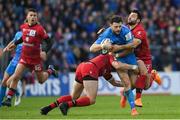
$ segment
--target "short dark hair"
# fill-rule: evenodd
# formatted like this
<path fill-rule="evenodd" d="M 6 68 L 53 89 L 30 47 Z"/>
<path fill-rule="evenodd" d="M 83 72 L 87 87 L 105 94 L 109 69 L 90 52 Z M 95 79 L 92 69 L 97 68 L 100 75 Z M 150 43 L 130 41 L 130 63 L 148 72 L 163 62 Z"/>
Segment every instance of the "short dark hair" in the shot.
<path fill-rule="evenodd" d="M 117 15 L 113 15 L 109 20 L 112 25 L 113 22 L 118 23 L 122 22 L 122 20 L 121 16 Z"/>
<path fill-rule="evenodd" d="M 130 12 L 132 13 L 136 13 L 138 18 L 138 20 L 139 18 L 141 22 L 142 18 L 140 11 L 139 13 L 139 10 L 135 9 Z"/>
<path fill-rule="evenodd" d="M 33 8 L 29 8 L 27 12 L 28 13 L 29 12 L 33 12 L 37 13 L 37 10 Z"/>

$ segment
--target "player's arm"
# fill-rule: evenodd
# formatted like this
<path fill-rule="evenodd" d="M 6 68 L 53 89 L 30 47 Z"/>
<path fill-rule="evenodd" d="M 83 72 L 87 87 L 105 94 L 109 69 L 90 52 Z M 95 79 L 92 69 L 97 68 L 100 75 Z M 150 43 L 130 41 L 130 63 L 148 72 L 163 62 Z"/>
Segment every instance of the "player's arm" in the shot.
<path fill-rule="evenodd" d="M 48 52 L 51 48 L 53 44 L 53 40 L 49 37 L 48 37 L 42 41 L 42 49 L 40 53 L 40 56 L 43 61 L 46 61 L 47 59 L 47 54 Z"/>
<path fill-rule="evenodd" d="M 103 27 L 99 29 L 97 33 L 97 35 L 99 35 L 104 32 L 105 28 Z"/>
<path fill-rule="evenodd" d="M 106 50 L 111 51 L 113 47 L 111 43 L 109 38 L 104 38 L 104 39 L 100 37 L 100 38 L 97 39 L 90 48 L 90 52 L 97 52 L 101 50 Z"/>
<path fill-rule="evenodd" d="M 42 51 L 45 51 L 47 53 L 51 48 L 53 44 L 53 40 L 50 38 L 45 29 L 41 26 L 39 30 L 39 32 L 42 42 Z"/>
<path fill-rule="evenodd" d="M 103 46 L 101 44 L 97 44 L 100 43 L 101 40 L 99 39 L 97 39 L 95 43 L 91 45 L 93 46 L 90 47 L 90 52 L 97 52 L 103 49 Z M 102 29 L 98 30 L 97 35 L 98 35 L 102 34 L 105 29 L 106 28 L 100 28 Z"/>
<path fill-rule="evenodd" d="M 45 51 L 47 53 L 51 48 L 53 44 L 53 40 L 49 37 L 45 38 L 47 39 L 43 39 L 42 44 L 42 51 Z"/>
<path fill-rule="evenodd" d="M 107 42 L 108 41 L 110 41 L 106 39 L 110 39 L 108 37 L 108 32 L 105 32 L 105 29 L 103 28 L 99 30 L 98 33 L 99 34 L 101 34 L 97 37 L 99 38 L 94 42 L 90 48 L 90 52 L 99 52 L 99 51 L 104 49 L 107 50 L 112 49 L 112 45 Z"/>
<path fill-rule="evenodd" d="M 133 42 L 127 44 L 121 45 L 113 45 L 113 52 L 119 51 L 120 50 L 124 50 L 128 49 L 128 52 L 131 48 L 132 49 L 136 48 L 140 43 L 141 45 L 141 40 L 136 38 L 134 38 Z"/>
<path fill-rule="evenodd" d="M 121 81 L 115 80 L 111 73 L 107 73 L 104 75 L 103 76 L 107 82 L 108 81 L 111 85 L 118 87 L 124 87 L 124 85 Z"/>
<path fill-rule="evenodd" d="M 90 52 L 97 52 L 104 49 L 105 50 L 109 50 L 109 51 L 112 49 L 112 45 L 109 43 L 98 44 L 94 43 L 90 48 Z"/>
<path fill-rule="evenodd" d="M 127 44 L 121 46 L 120 48 L 123 49 L 133 49 L 140 45 L 142 42 L 142 41 L 146 35 L 145 36 L 145 32 L 141 31 L 137 31 L 139 32 L 135 33 L 135 38 L 134 36 L 133 41 Z"/>
<path fill-rule="evenodd" d="M 16 41 L 11 41 L 3 50 L 3 52 L 10 51 L 11 51 L 16 48 L 17 45 L 22 43 L 23 42 L 22 37 L 18 40 Z"/>
<path fill-rule="evenodd" d="M 102 45 L 101 44 L 97 44 L 96 43 L 92 44 L 92 46 L 90 48 L 90 52 L 94 52 L 92 53 L 97 52 L 103 49 Z"/>
<path fill-rule="evenodd" d="M 115 54 L 116 57 L 123 57 L 129 54 L 134 52 L 134 49 L 130 48 L 131 49 L 126 49 L 119 53 Z"/>
<path fill-rule="evenodd" d="M 115 60 L 111 62 L 111 64 L 113 67 L 114 68 L 117 70 L 132 70 L 136 73 L 138 74 L 139 73 L 139 69 L 137 65 L 132 65 L 124 63 L 123 63 Z"/>

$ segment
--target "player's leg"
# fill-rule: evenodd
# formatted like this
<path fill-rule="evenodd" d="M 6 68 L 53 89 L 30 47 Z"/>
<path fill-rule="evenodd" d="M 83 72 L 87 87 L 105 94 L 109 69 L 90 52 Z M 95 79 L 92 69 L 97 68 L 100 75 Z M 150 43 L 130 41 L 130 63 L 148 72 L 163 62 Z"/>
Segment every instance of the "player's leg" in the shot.
<path fill-rule="evenodd" d="M 25 72 L 22 78 L 21 79 L 22 87 L 22 91 L 21 96 L 23 96 L 27 93 L 24 92 L 26 92 L 25 89 L 25 88 L 27 84 L 27 76 L 28 72 Z"/>
<path fill-rule="evenodd" d="M 135 108 L 134 97 L 133 93 L 131 89 L 131 83 L 128 73 L 128 71 L 121 71 L 117 70 L 118 74 L 120 78 L 124 83 L 124 94 L 129 103 L 129 104 L 131 108 L 131 115 L 138 115 L 138 113 L 136 109 Z M 137 63 L 136 58 L 134 54 L 130 54 L 125 57 L 123 58 L 119 58 L 117 59 L 123 63 L 126 63 L 132 65 L 137 65 Z"/>
<path fill-rule="evenodd" d="M 67 115 L 67 112 L 69 108 L 76 106 L 87 106 L 95 103 L 96 98 L 97 94 L 98 84 L 98 73 L 99 73 L 97 68 L 94 64 L 90 63 L 91 64 L 82 63 L 79 68 L 81 68 L 76 71 L 77 77 L 75 78 L 80 78 L 75 80 L 78 80 L 80 82 L 79 80 L 83 80 L 83 83 L 85 91 L 87 96 L 78 98 L 78 99 L 67 102 L 60 104 L 60 107 L 59 107 L 63 115 Z M 80 74 L 77 73 L 82 73 Z M 74 97 L 76 97 L 75 95 Z"/>
<path fill-rule="evenodd" d="M 7 80 L 11 81 L 10 88 L 8 91 L 7 97 L 6 100 L 1 104 L 7 106 L 11 106 L 11 102 L 12 98 L 16 92 L 17 85 L 20 78 L 23 72 L 26 68 L 26 66 L 20 63 L 19 63 L 16 68 L 14 74 Z"/>
<path fill-rule="evenodd" d="M 81 107 L 90 105 L 95 103 L 96 101 L 97 92 L 98 88 L 98 81 L 96 80 L 91 79 L 87 80 L 87 79 L 83 81 L 84 88 L 86 92 L 86 96 L 80 97 L 78 99 L 67 102 L 64 102 L 59 106 L 61 111 L 63 115 L 67 115 L 67 112 L 69 108 L 74 107 Z"/>
<path fill-rule="evenodd" d="M 118 72 L 121 79 L 123 79 L 124 82 L 126 86 L 125 88 L 130 89 L 131 86 L 130 85 L 128 86 L 126 85 L 131 84 L 128 79 L 130 78 L 128 77 L 127 72 L 125 73 L 124 74 L 125 69 L 127 71 L 128 70 L 132 70 L 136 72 L 137 73 L 139 73 L 139 69 L 138 69 L 137 65 L 131 65 L 117 61 L 113 61 L 112 64 L 113 67 L 117 70 L 119 70 L 119 72 Z M 120 106 L 123 108 L 126 106 L 126 97 L 124 95 L 124 90 L 120 92 L 121 96 Z"/>
<path fill-rule="evenodd" d="M 150 73 L 151 75 L 152 80 L 153 80 L 159 85 L 163 84 L 162 83 L 161 77 L 160 76 L 157 71 L 153 69 Z"/>
<path fill-rule="evenodd" d="M 21 92 L 20 87 L 17 87 L 15 95 L 15 99 L 14 104 L 16 106 L 20 104 L 21 102 L 21 97 L 20 90 Z M 8 88 L 10 88 L 11 81 L 9 80 L 8 79 L 6 83 Z M 21 82 L 18 82 L 18 86 L 21 86 Z"/>
<path fill-rule="evenodd" d="M 10 77 L 8 73 L 6 72 L 5 71 L 3 78 L 0 88 L 0 107 L 1 105 L 1 101 L 2 103 L 3 99 L 5 96 L 7 85 L 8 84 L 6 84 L 9 77 Z"/>
<path fill-rule="evenodd" d="M 146 85 L 144 89 L 145 90 L 149 89 L 151 86 L 153 81 L 154 81 L 159 85 L 163 84 L 162 83 L 161 77 L 160 76 L 156 70 L 152 70 L 152 64 L 151 63 L 153 62 L 149 61 L 145 61 L 145 64 L 148 71 L 148 75 L 149 75 L 148 79 L 146 83 Z"/>
<path fill-rule="evenodd" d="M 10 76 L 14 73 L 17 63 L 16 61 L 11 61 L 7 68 L 6 69 L 4 73 L 3 79 L 1 84 L 0 91 L 1 91 L 0 94 L 0 105 L 1 107 L 1 102 L 2 102 L 6 92 L 6 88 L 9 87 L 10 87 L 10 83 L 8 79 L 9 79 Z"/>
<path fill-rule="evenodd" d="M 58 73 L 51 64 L 50 66 L 49 66 L 47 71 L 42 71 L 42 66 L 40 63 L 39 65 L 35 65 L 33 69 L 36 71 L 37 78 L 39 83 L 42 84 L 47 80 L 50 75 L 52 75 L 56 77 L 58 77 Z"/>
<path fill-rule="evenodd" d="M 50 104 L 49 105 L 42 108 L 41 107 L 41 111 L 40 111 L 42 115 L 47 115 L 48 113 L 49 112 L 55 108 L 59 106 L 59 104 L 63 103 L 61 102 L 66 102 L 70 101 L 75 100 L 80 96 L 82 92 L 84 87 L 83 88 L 83 84 L 76 81 L 74 81 L 73 89 L 71 95 L 65 95 L 60 97 L 54 102 Z"/>
<path fill-rule="evenodd" d="M 144 89 L 148 82 L 149 84 L 150 82 L 150 77 L 148 73 L 148 71 L 143 61 L 141 60 L 139 60 L 137 61 L 140 73 L 139 76 L 138 76 L 135 84 L 136 92 L 135 105 L 139 107 L 142 107 L 143 106 L 141 98 L 143 89 Z"/>
<path fill-rule="evenodd" d="M 124 63 L 118 61 L 114 61 L 113 60 L 112 65 L 116 70 L 133 70 L 134 72 L 138 74 L 139 72 L 138 66 L 136 65 L 132 65 Z"/>
<path fill-rule="evenodd" d="M 131 89 L 132 91 L 135 87 L 135 83 L 137 78 L 137 74 L 135 73 L 133 72 L 135 71 L 130 70 L 132 71 L 128 71 L 129 78 L 131 82 Z M 123 88 L 120 92 L 121 98 L 120 103 L 120 107 L 124 108 L 125 106 L 126 108 L 126 96 L 124 94 L 124 90 Z"/>
<path fill-rule="evenodd" d="M 21 90 L 22 86 L 22 82 L 21 79 L 18 83 L 18 84 L 15 95 L 14 106 L 16 106 L 20 105 L 21 101 L 22 91 L 21 93 L 22 89 Z"/>
<path fill-rule="evenodd" d="M 86 92 L 86 97 L 79 98 L 76 100 L 77 104 L 75 105 L 80 106 L 85 106 L 93 104 L 95 104 L 96 100 L 97 93 L 98 87 L 98 81 L 94 80 L 93 81 L 89 80 L 84 80 L 83 85 L 84 83 L 84 88 Z M 87 99 L 85 103 L 84 101 L 84 104 L 82 99 Z"/>
<path fill-rule="evenodd" d="M 18 87 L 17 87 L 15 95 L 15 99 L 14 103 L 15 101 L 14 105 L 16 106 L 20 104 L 21 100 L 20 88 Z M 10 88 L 11 81 L 9 80 L 8 79 L 6 83 L 8 88 Z M 20 82 L 17 83 L 20 84 Z"/>
<path fill-rule="evenodd" d="M 124 97 L 125 95 L 124 100 L 125 102 L 126 100 L 127 99 L 131 108 L 131 115 L 137 115 L 138 113 L 135 108 L 134 97 L 133 93 L 131 89 L 131 84 L 130 79 L 127 73 L 127 71 L 117 70 L 117 72 L 120 78 L 124 83 Z M 121 102 L 123 102 L 122 99 Z"/>
<path fill-rule="evenodd" d="M 125 91 L 129 90 L 131 88 L 130 83 L 130 79 L 127 73 L 127 71 L 123 70 L 116 70 L 118 74 L 118 75 L 124 84 L 124 88 L 123 91 L 120 91 L 121 93 L 120 92 L 121 96 L 120 105 L 123 109 L 126 105 L 126 100 L 127 100 L 126 96 L 124 92 Z"/>
<path fill-rule="evenodd" d="M 49 111 L 50 111 L 58 106 L 63 102 L 72 101 L 72 99 L 76 99 L 80 96 L 82 92 L 84 87 L 83 86 L 83 82 L 82 78 L 81 69 L 82 64 L 81 64 L 77 67 L 76 71 L 76 75 L 74 83 L 73 88 L 71 95 L 68 95 L 62 96 L 59 98 L 54 102 L 49 105 L 42 108 L 41 109 L 41 114 L 43 115 L 47 115 Z"/>

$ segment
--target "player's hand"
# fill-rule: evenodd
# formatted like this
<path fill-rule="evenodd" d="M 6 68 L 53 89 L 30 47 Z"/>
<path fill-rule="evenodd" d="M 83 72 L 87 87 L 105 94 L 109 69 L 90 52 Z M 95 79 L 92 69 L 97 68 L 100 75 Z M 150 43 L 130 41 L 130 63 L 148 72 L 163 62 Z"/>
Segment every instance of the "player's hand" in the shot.
<path fill-rule="evenodd" d="M 139 69 L 137 65 L 132 65 L 132 69 L 135 74 L 139 74 L 140 70 L 139 72 Z"/>
<path fill-rule="evenodd" d="M 113 47 L 110 41 L 106 40 L 105 40 L 101 47 L 103 47 L 101 48 L 109 51 L 110 51 L 114 48 Z"/>
<path fill-rule="evenodd" d="M 5 48 L 4 48 L 2 52 L 3 52 L 3 53 L 7 51 L 7 47 Z"/>
<path fill-rule="evenodd" d="M 141 45 L 141 40 L 139 39 L 134 39 L 133 42 L 133 48 L 136 48 L 140 43 Z"/>
<path fill-rule="evenodd" d="M 113 47 L 111 44 L 102 44 L 102 49 L 106 50 L 111 51 Z"/>
<path fill-rule="evenodd" d="M 102 28 L 98 30 L 97 35 L 102 34 L 100 33 L 104 32 L 105 28 Z"/>
<path fill-rule="evenodd" d="M 47 59 L 47 55 L 46 52 L 42 51 L 40 53 L 40 58 L 44 61 L 48 60 Z"/>
<path fill-rule="evenodd" d="M 10 51 L 11 51 L 16 48 L 16 45 L 14 44 L 10 44 L 10 45 L 6 47 L 3 51 L 3 52 Z"/>

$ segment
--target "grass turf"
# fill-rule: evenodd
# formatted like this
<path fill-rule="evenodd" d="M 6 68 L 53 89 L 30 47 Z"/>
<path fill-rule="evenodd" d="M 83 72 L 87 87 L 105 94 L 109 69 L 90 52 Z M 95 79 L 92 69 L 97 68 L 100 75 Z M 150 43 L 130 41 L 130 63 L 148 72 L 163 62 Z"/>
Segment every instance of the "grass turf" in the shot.
<path fill-rule="evenodd" d="M 130 107 L 128 106 L 124 109 L 123 109 L 119 107 L 119 103 L 120 97 L 118 96 L 98 96 L 97 99 L 96 104 L 91 106 L 85 107 L 78 107 L 70 109 L 67 116 L 63 116 L 60 112 L 58 108 L 55 109 L 45 116 L 42 116 L 39 109 L 44 106 L 54 101 L 58 97 L 31 97 L 23 98 L 21 103 L 20 106 L 14 107 L 14 106 L 9 108 L 7 107 L 1 107 L 0 110 L 0 119 L 129 119 L 133 118 L 142 119 L 170 119 L 175 118 L 173 119 L 179 118 L 180 120 L 180 96 L 173 96 L 151 95 L 145 95 L 147 96 L 143 96 L 143 105 L 145 105 L 141 108 L 138 108 L 138 113 L 139 111 L 140 115 L 133 117 L 130 114 Z"/>

